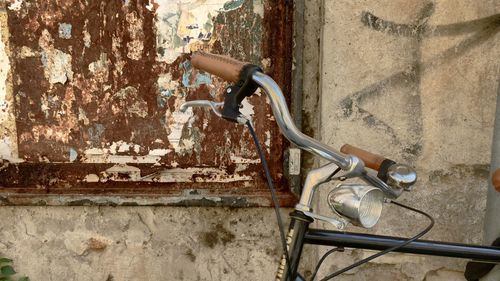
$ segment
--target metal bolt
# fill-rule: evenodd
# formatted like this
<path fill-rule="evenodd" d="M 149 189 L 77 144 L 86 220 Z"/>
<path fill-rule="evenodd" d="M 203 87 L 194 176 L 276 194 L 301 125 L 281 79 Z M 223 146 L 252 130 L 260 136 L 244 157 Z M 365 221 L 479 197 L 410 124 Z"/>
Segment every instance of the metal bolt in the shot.
<path fill-rule="evenodd" d="M 231 88 L 227 88 L 226 91 L 227 93 L 231 93 Z"/>

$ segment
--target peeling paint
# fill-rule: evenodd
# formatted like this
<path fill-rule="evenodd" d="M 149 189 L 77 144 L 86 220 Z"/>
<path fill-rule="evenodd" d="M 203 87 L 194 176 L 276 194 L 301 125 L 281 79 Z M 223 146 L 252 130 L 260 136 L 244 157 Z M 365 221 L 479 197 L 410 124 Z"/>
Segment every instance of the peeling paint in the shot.
<path fill-rule="evenodd" d="M 186 54 L 197 49 L 234 56 L 239 59 L 256 63 L 266 59 L 266 72 L 274 76 L 282 68 L 281 56 L 271 53 L 290 45 L 271 46 L 264 39 L 270 31 L 283 26 L 272 22 L 274 8 L 282 7 L 258 0 L 219 1 L 208 0 L 201 3 L 191 0 L 162 1 L 145 3 L 133 1 L 105 1 L 97 6 L 85 1 L 51 4 L 41 0 L 12 2 L 2 25 L 2 44 L 0 48 L 0 65 L 8 72 L 12 66 L 12 76 L 0 72 L 0 107 L 5 102 L 7 111 L 0 111 L 0 159 L 22 158 L 24 166 L 1 171 L 0 182 L 5 185 L 26 188 L 36 193 L 39 189 L 45 192 L 115 192 L 129 186 L 126 193 L 159 184 L 145 193 L 169 192 L 172 187 L 183 189 L 186 185 L 177 185 L 168 173 L 179 173 L 190 186 L 208 181 L 215 185 L 197 187 L 206 190 L 228 189 L 244 192 L 233 187 L 255 190 L 265 182 L 259 177 L 258 158 L 250 142 L 251 138 L 244 128 L 217 118 L 207 109 L 191 109 L 181 114 L 179 107 L 183 102 L 196 99 L 222 100 L 225 82 L 192 67 Z M 280 185 L 285 185 L 281 170 L 282 140 L 275 125 L 270 127 L 266 119 L 270 111 L 262 98 L 256 96 L 245 102 L 242 112 L 254 118 L 258 134 L 266 139 L 266 149 L 272 156 L 273 176 Z M 126 185 L 133 180 L 119 178 L 126 167 L 131 166 L 134 185 Z M 286 85 L 287 81 L 276 79 L 278 83 Z M 39 171 L 54 170 L 41 175 Z M 153 180 L 147 177 L 159 173 Z"/>
<path fill-rule="evenodd" d="M 254 106 L 248 102 L 248 99 L 244 99 L 241 104 L 242 105 L 242 109 L 241 107 L 240 112 L 244 115 L 248 117 L 252 117 L 255 113 L 254 108 Z"/>
<path fill-rule="evenodd" d="M 117 114 L 122 112 L 126 112 L 130 113 L 139 117 L 145 118 L 147 115 L 147 105 L 145 101 L 140 98 L 137 89 L 131 86 L 125 88 L 120 90 L 112 96 L 114 102 L 112 105 L 112 109 L 113 113 Z"/>
<path fill-rule="evenodd" d="M 8 55 L 8 39 L 9 33 L 7 27 L 7 14 L 0 10 L 0 33 L 1 37 L 0 44 L 0 159 L 6 159 L 12 162 L 19 162 L 18 155 L 17 140 L 17 136 L 15 124 L 14 108 L 10 75 L 11 67 Z M 16 9 L 21 6 L 22 1 L 17 2 L 17 1 L 9 6 L 9 9 Z"/>
<path fill-rule="evenodd" d="M 265 133 L 266 139 L 265 137 L 265 141 L 264 143 L 268 152 L 269 153 L 270 153 L 271 143 L 271 133 L 270 131 L 266 131 Z"/>
<path fill-rule="evenodd" d="M 69 150 L 69 160 L 70 162 L 74 162 L 77 159 L 78 155 L 77 151 L 75 149 L 71 148 Z"/>
<path fill-rule="evenodd" d="M 169 142 L 176 152 L 181 152 L 182 150 L 191 149 L 193 145 L 193 143 L 186 139 L 184 139 L 182 145 L 180 143 L 182 136 L 182 132 L 186 123 L 189 129 L 192 127 L 194 120 L 193 116 L 193 112 L 191 108 L 190 108 L 184 112 L 176 111 L 169 115 L 169 119 L 174 120 L 169 123 L 169 128 L 170 132 L 168 136 Z"/>
<path fill-rule="evenodd" d="M 62 51 L 54 48 L 53 44 L 53 40 L 51 35 L 48 30 L 44 30 L 40 39 L 39 43 L 41 48 L 43 49 L 41 59 L 43 65 L 45 70 L 45 76 L 49 81 L 52 84 L 60 83 L 64 85 L 68 80 L 72 80 L 73 76 L 73 73 L 71 64 L 72 58 L 70 54 L 65 53 Z"/>
<path fill-rule="evenodd" d="M 127 57 L 134 60 L 140 60 L 142 57 L 144 48 L 144 44 L 143 39 L 144 35 L 142 31 L 143 27 L 143 23 L 142 18 L 138 17 L 136 11 L 126 14 L 126 20 L 128 24 L 128 30 L 130 34 L 132 41 L 128 42 L 127 45 L 128 52 Z"/>
<path fill-rule="evenodd" d="M 119 164 L 107 169 L 106 170 L 106 171 L 102 173 L 102 176 L 101 181 L 113 180 L 114 181 L 137 181 L 141 179 L 141 174 L 140 176 L 141 171 L 139 168 L 132 166 L 124 164 Z"/>
<path fill-rule="evenodd" d="M 68 23 L 59 23 L 59 37 L 65 39 L 71 39 L 72 25 Z"/>
<path fill-rule="evenodd" d="M 16 11 L 19 11 L 21 9 L 23 2 L 23 0 L 14 0 L 8 7 L 8 9 Z"/>
<path fill-rule="evenodd" d="M 204 41 L 209 41 L 214 33 L 213 29 L 214 25 L 212 18 L 222 11 L 228 11 L 236 9 L 242 5 L 243 1 L 212 0 L 208 0 L 201 3 L 190 0 L 184 0 L 180 1 L 162 1 L 158 2 L 156 28 L 162 31 L 157 34 L 157 60 L 169 63 L 174 62 L 179 55 L 183 53 L 188 53 L 197 49 L 197 45 Z"/>

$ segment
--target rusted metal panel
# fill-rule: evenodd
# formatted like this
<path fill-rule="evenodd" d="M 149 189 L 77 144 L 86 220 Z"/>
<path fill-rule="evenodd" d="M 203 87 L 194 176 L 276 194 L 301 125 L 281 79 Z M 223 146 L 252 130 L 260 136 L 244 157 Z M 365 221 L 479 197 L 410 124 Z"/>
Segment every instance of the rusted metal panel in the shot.
<path fill-rule="evenodd" d="M 246 128 L 220 119 L 205 109 L 196 109 L 182 113 L 177 109 L 185 101 L 199 99 L 222 100 L 225 82 L 193 68 L 189 61 L 189 53 L 198 50 L 230 55 L 238 59 L 262 65 L 289 94 L 290 88 L 292 25 L 292 1 L 223 0 L 175 0 L 155 1 L 125 0 L 93 1 L 86 0 L 44 1 L 11 0 L 6 2 L 0 18 L 2 40 L 0 44 L 0 105 L 3 109 L 0 114 L 0 160 L 0 190 L 3 204 L 24 204 L 28 203 L 63 204 L 78 202 L 78 196 L 83 196 L 92 202 L 128 202 L 129 197 L 144 204 L 159 202 L 163 204 L 205 203 L 203 198 L 213 198 L 222 205 L 233 201 L 240 205 L 270 205 L 270 200 L 258 157 Z M 242 110 L 254 118 L 257 132 L 267 151 L 273 177 L 277 183 L 282 203 L 289 206 L 295 200 L 287 188 L 283 170 L 283 150 L 287 145 L 281 136 L 263 94 L 251 98 Z"/>

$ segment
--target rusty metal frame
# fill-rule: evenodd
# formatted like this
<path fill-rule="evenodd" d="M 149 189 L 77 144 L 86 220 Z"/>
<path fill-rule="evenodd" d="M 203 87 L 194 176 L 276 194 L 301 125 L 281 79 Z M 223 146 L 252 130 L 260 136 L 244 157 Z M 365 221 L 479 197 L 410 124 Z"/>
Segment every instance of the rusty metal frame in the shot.
<path fill-rule="evenodd" d="M 130 182 L 116 177 L 105 182 L 95 182 L 81 181 L 89 171 L 101 172 L 112 167 L 112 163 L 52 163 L 36 162 L 10 163 L 3 161 L 0 170 L 0 205 L 120 205 L 221 206 L 246 207 L 253 206 L 271 206 L 272 204 L 259 163 L 250 163 L 248 169 L 258 176 L 244 182 L 222 182 L 210 181 L 211 174 L 193 174 L 192 181 L 186 189 L 186 182 L 176 182 L 162 183 L 152 180 L 148 182 Z M 262 49 L 262 58 L 272 58 L 266 70 L 280 85 L 285 93 L 292 93 L 292 45 L 294 27 L 293 20 L 294 14 L 293 1 L 267 1 L 263 22 L 265 33 Z M 288 187 L 288 180 L 283 176 L 276 183 L 278 190 L 278 197 L 282 206 L 293 206 L 297 199 Z M 271 162 L 273 173 L 285 173 L 286 165 L 280 166 L 285 161 L 283 153 L 273 153 L 272 157 L 279 157 Z M 145 177 L 160 171 L 162 167 L 138 164 L 133 164 L 140 169 L 140 177 Z M 281 144 L 274 147 L 284 151 L 288 145 L 285 139 L 279 136 Z M 261 127 L 269 125 L 257 123 L 257 128 Z M 53 179 L 66 179 L 62 183 Z M 292 103 L 292 109 L 298 106 Z M 229 50 L 231 55 L 236 50 Z M 221 48 L 219 52 L 228 51 Z M 300 113 L 300 109 L 292 111 Z M 290 102 L 291 96 L 287 96 Z M 247 186 L 242 188 L 242 184 Z"/>

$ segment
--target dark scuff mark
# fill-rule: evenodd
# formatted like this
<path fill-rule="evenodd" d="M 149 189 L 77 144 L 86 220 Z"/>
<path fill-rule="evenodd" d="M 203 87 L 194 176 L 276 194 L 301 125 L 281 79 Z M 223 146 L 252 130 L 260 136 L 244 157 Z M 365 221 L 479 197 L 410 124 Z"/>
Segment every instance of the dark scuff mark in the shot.
<path fill-rule="evenodd" d="M 480 180 L 489 178 L 489 165 L 479 164 L 472 165 L 454 165 L 450 168 L 445 170 L 441 169 L 435 170 L 430 172 L 428 177 L 429 183 L 443 183 L 448 182 L 459 179 L 467 179 L 474 178 Z"/>
<path fill-rule="evenodd" d="M 218 223 L 214 228 L 213 230 L 205 232 L 200 233 L 200 240 L 202 244 L 210 248 L 214 248 L 217 244 L 222 243 L 223 246 L 226 246 L 226 244 L 230 243 L 235 239 L 235 235 L 224 227 L 221 223 Z"/>
<path fill-rule="evenodd" d="M 194 263 L 196 260 L 196 255 L 194 254 L 192 249 L 188 249 L 185 254 L 188 258 L 190 261 Z"/>

